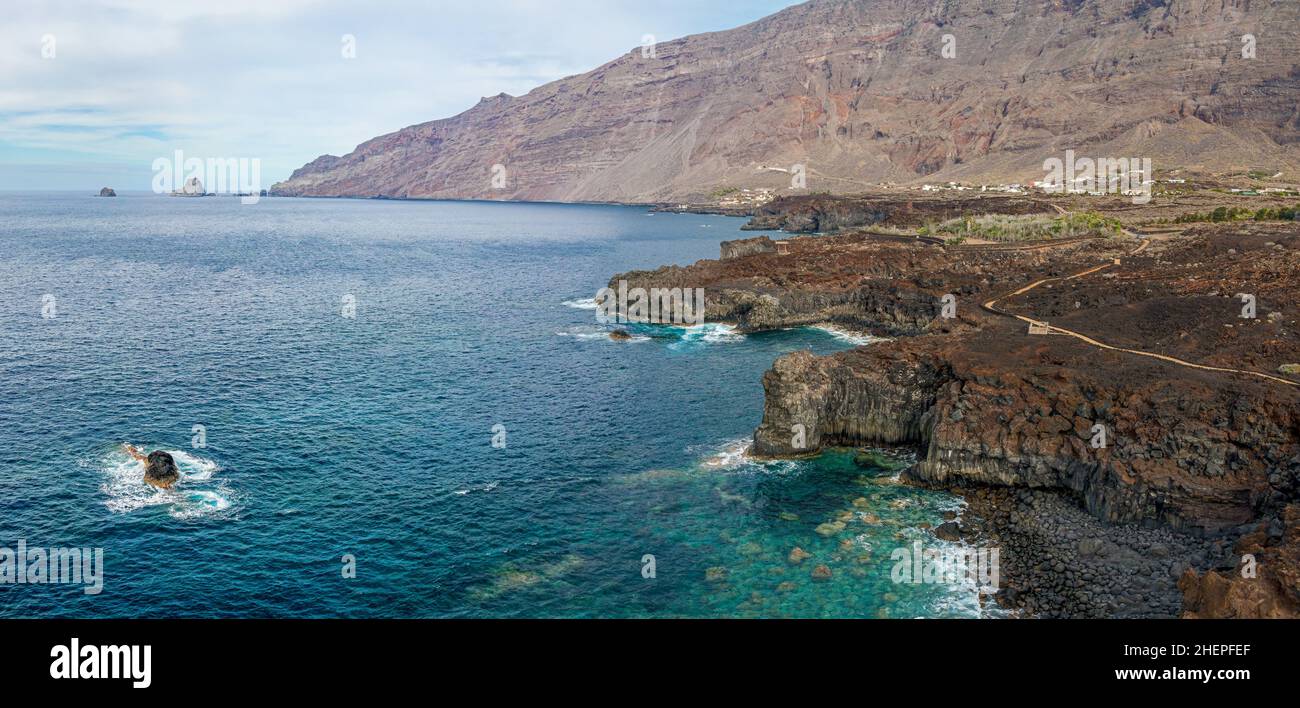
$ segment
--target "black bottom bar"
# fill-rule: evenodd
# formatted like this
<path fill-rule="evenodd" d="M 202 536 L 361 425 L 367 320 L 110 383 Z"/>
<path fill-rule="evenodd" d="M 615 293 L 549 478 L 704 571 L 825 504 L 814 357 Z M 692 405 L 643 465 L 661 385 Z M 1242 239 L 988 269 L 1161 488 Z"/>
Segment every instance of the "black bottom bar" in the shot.
<path fill-rule="evenodd" d="M 745 681 L 749 688 L 789 680 L 817 684 L 831 675 L 854 681 L 870 675 L 891 681 L 918 681 L 933 687 L 947 675 L 963 681 L 1033 680 L 1066 689 L 1160 690 L 1176 687 L 1283 687 L 1294 682 L 1293 643 L 1298 624 L 1286 622 L 1090 621 L 876 621 L 872 622 L 484 621 L 109 621 L 31 620 L 0 622 L 0 674 L 51 696 L 65 691 L 192 692 L 217 683 L 222 694 L 270 686 L 360 689 L 380 681 L 385 689 L 428 687 L 430 681 L 456 683 L 468 676 L 498 676 L 505 686 L 535 679 L 537 688 L 573 680 L 589 685 L 589 679 L 665 680 Z M 139 646 L 133 662 L 118 672 L 133 678 L 86 678 L 87 660 L 107 673 L 127 650 L 101 651 L 100 647 Z M 59 658 L 70 655 L 74 638 L 82 661 L 75 671 Z M 144 676 L 144 646 L 149 646 L 148 677 Z"/>

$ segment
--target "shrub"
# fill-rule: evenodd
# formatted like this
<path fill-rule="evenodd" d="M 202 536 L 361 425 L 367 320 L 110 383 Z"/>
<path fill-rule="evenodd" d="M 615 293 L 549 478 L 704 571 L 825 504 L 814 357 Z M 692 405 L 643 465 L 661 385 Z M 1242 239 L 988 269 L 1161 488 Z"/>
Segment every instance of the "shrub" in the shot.
<path fill-rule="evenodd" d="M 928 224 L 920 230 L 921 234 L 966 238 L 976 238 L 1000 242 L 1012 242 L 1066 238 L 1094 235 L 1108 236 L 1122 232 L 1122 224 L 1116 220 L 1108 218 L 1094 212 L 1083 212 L 1051 217 L 1039 215 L 1010 216 L 998 214 L 962 217 L 935 224 Z"/>

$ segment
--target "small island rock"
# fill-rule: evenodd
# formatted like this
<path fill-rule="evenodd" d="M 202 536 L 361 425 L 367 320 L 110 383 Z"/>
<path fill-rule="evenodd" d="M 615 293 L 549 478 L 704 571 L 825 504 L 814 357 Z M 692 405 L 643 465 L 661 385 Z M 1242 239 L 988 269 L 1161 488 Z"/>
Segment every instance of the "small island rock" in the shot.
<path fill-rule="evenodd" d="M 162 451 L 154 451 L 148 455 L 145 467 L 144 482 L 160 489 L 170 489 L 179 479 L 179 472 L 173 458 L 169 453 Z"/>

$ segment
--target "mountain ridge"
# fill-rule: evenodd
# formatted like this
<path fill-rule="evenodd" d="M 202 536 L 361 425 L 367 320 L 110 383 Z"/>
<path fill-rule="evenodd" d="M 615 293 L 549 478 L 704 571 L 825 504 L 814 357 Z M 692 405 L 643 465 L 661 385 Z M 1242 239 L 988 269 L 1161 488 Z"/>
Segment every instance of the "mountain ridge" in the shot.
<path fill-rule="evenodd" d="M 585 74 L 566 77 L 519 96 L 490 96 L 460 115 L 419 124 L 366 141 L 346 156 L 322 155 L 271 189 L 278 195 L 625 202 L 702 201 L 723 189 L 764 188 L 783 193 L 857 193 L 883 181 L 1026 181 L 1043 178 L 1042 161 L 1071 149 L 1084 156 L 1152 157 L 1157 169 L 1295 171 L 1300 164 L 1300 38 L 1277 28 L 1300 26 L 1297 3 L 1218 0 L 985 0 L 961 4 L 943 0 L 813 0 L 737 28 L 660 42 L 645 57 L 640 46 Z M 1254 36 L 1256 59 L 1243 57 L 1246 35 Z M 796 186 L 791 171 L 803 171 L 807 184 Z"/>

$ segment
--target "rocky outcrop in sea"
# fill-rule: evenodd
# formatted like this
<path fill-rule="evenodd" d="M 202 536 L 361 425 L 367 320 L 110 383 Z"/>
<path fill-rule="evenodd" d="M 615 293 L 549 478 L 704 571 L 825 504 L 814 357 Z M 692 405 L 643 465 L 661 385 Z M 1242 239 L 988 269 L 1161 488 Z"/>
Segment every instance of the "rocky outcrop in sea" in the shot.
<path fill-rule="evenodd" d="M 145 464 L 144 481 L 152 486 L 162 489 L 170 489 L 180 478 L 179 471 L 173 457 L 165 451 L 154 451 L 149 454 Z"/>

